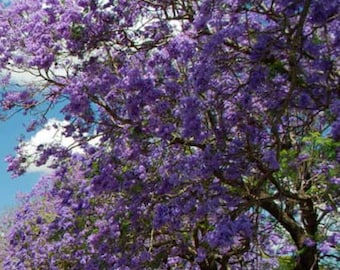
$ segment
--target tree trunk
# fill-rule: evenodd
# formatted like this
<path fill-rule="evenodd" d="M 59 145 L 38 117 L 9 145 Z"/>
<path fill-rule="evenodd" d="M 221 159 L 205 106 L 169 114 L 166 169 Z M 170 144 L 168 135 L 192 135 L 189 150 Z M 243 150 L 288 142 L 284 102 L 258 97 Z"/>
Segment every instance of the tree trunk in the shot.
<path fill-rule="evenodd" d="M 316 245 L 312 246 L 306 245 L 305 241 L 308 237 L 308 235 L 315 235 L 317 229 L 316 214 L 312 211 L 304 211 L 304 218 L 307 223 L 306 231 L 293 219 L 274 202 L 272 201 L 262 201 L 261 206 L 267 211 L 288 231 L 292 238 L 295 243 L 298 250 L 300 252 L 297 258 L 296 266 L 295 266 L 294 270 L 319 270 L 318 263 L 319 265 L 318 251 Z"/>
<path fill-rule="evenodd" d="M 299 249 L 303 253 L 299 254 L 297 265 L 296 264 L 295 270 L 319 270 L 318 263 L 318 251 L 316 247 L 316 244 L 312 246 L 307 246 L 304 242 L 306 238 L 305 233 L 297 238 L 299 239 L 294 239 Z M 317 235 L 318 227 L 317 215 L 313 205 L 313 201 L 310 199 L 300 204 L 300 208 L 302 212 L 302 217 L 305 228 L 306 234 L 314 237 Z"/>
<path fill-rule="evenodd" d="M 295 270 L 319 270 L 318 263 L 318 256 L 316 247 L 307 247 L 305 246 L 301 254 L 300 253 L 297 259 L 297 263 L 294 269 Z"/>

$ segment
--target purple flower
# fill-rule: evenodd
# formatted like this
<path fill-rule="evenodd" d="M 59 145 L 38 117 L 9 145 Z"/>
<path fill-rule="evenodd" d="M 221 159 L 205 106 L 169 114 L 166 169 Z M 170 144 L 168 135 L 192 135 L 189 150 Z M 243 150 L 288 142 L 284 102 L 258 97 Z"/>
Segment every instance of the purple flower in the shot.
<path fill-rule="evenodd" d="M 308 93 L 302 92 L 304 93 L 301 93 L 299 100 L 299 106 L 302 108 L 309 108 L 311 106 L 312 102 L 312 100 Z"/>
<path fill-rule="evenodd" d="M 160 204 L 156 206 L 153 220 L 153 224 L 156 229 L 158 229 L 160 228 L 168 222 L 170 221 L 171 216 L 170 210 L 168 206 L 163 204 Z"/>
<path fill-rule="evenodd" d="M 276 158 L 276 153 L 273 151 L 266 151 L 263 155 L 263 160 L 267 165 L 270 170 L 278 170 L 280 168 L 280 164 L 278 162 Z"/>
<path fill-rule="evenodd" d="M 303 241 L 304 245 L 306 245 L 308 247 L 312 247 L 316 245 L 315 241 L 310 238 L 305 238 L 304 243 Z"/>
<path fill-rule="evenodd" d="M 207 253 L 205 249 L 201 247 L 200 246 L 197 250 L 197 256 L 195 260 L 199 263 L 205 260 L 207 255 Z"/>
<path fill-rule="evenodd" d="M 337 121 L 333 123 L 331 131 L 332 136 L 335 141 L 340 141 L 340 119 L 337 119 Z"/>
<path fill-rule="evenodd" d="M 336 185 L 340 185 L 340 177 L 332 177 L 330 180 L 330 182 Z"/>
<path fill-rule="evenodd" d="M 330 254 L 328 253 L 332 252 L 333 248 L 334 248 L 331 244 L 327 242 L 324 242 L 320 244 L 319 249 L 322 254 Z"/>
<path fill-rule="evenodd" d="M 57 109 L 69 123 L 63 130 L 63 136 L 75 143 L 71 146 L 37 144 L 34 155 L 28 157 L 19 146 L 13 155 L 6 158 L 8 169 L 15 175 L 23 174 L 32 161 L 37 165 L 48 164 L 54 171 L 39 182 L 32 192 L 23 196 L 5 231 L 6 238 L 0 237 L 0 260 L 4 270 L 23 269 L 215 269 L 278 268 L 283 256 L 315 252 L 310 257 L 321 255 L 317 268 L 322 266 L 325 255 L 334 254 L 339 241 L 335 228 L 336 216 L 333 211 L 339 200 L 336 191 L 339 154 L 340 109 L 336 60 L 338 55 L 339 30 L 337 17 L 338 0 L 314 0 L 308 5 L 296 0 L 257 1 L 235 0 L 169 1 L 148 1 L 130 0 L 108 1 L 81 0 L 73 1 L 45 0 L 15 1 L 1 10 L 0 31 L 0 68 L 3 75 L 1 102 L 3 118 L 18 113 L 29 114 L 33 121 L 26 130 L 32 131 Z M 307 237 L 302 248 L 296 242 L 305 233 L 294 228 L 305 228 L 310 218 L 305 207 L 319 211 L 315 226 L 319 243 Z M 311 192 L 300 185 L 304 165 L 308 166 L 308 180 L 317 191 Z M 313 268 L 312 262 L 301 255 L 295 268 Z M 306 141 L 307 134 L 319 134 L 332 137 L 317 141 Z M 20 72 L 33 74 L 32 81 L 25 83 Z M 287 202 L 298 199 L 291 212 Z M 19 140 L 20 147 L 26 142 Z"/>

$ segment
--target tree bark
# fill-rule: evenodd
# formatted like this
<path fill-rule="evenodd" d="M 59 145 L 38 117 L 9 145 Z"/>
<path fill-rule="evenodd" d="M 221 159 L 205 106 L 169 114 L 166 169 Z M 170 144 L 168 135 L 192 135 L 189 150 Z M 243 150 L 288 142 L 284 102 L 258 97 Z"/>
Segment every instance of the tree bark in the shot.
<path fill-rule="evenodd" d="M 306 245 L 305 241 L 308 237 L 308 233 L 303 228 L 274 202 L 265 200 L 260 202 L 260 206 L 267 211 L 288 231 L 292 238 L 299 252 L 294 270 L 319 270 L 318 262 L 319 264 L 318 256 L 318 252 L 316 246 L 310 246 Z M 308 228 L 307 231 L 315 231 L 315 228 Z M 317 224 L 313 223 L 313 226 L 317 226 Z"/>
<path fill-rule="evenodd" d="M 303 249 L 303 251 L 299 255 L 297 259 L 297 263 L 294 269 L 295 270 L 319 270 L 318 263 L 318 259 L 317 250 L 315 246 L 313 247 L 306 247 L 306 245 Z"/>

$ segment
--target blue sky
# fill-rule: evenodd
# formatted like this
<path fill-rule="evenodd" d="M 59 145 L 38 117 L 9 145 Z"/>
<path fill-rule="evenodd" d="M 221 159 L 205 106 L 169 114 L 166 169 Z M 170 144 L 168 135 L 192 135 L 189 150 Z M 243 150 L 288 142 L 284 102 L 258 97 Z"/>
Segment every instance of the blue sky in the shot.
<path fill-rule="evenodd" d="M 8 154 L 15 154 L 14 148 L 17 144 L 17 139 L 24 133 L 28 138 L 35 134 L 25 134 L 25 129 L 24 125 L 30 121 L 30 117 L 21 115 L 20 113 L 15 115 L 7 121 L 0 121 L 0 214 L 14 207 L 18 202 L 16 198 L 18 193 L 28 193 L 38 181 L 42 173 L 40 172 L 31 172 L 17 178 L 12 178 L 9 172 L 7 172 L 7 164 L 4 160 Z M 7 6 L 10 4 L 11 0 L 0 0 L 0 4 Z M 51 117 L 55 117 L 58 115 L 54 112 Z M 1 95 L 1 88 L 0 93 Z"/>
<path fill-rule="evenodd" d="M 1 121 L 0 124 L 0 189 L 0 212 L 12 207 L 16 204 L 16 194 L 19 192 L 29 192 L 37 181 L 41 173 L 30 173 L 25 175 L 18 178 L 12 178 L 9 172 L 7 172 L 7 164 L 4 160 L 8 154 L 14 154 L 14 148 L 17 144 L 17 140 L 22 133 L 23 135 L 25 131 L 24 124 L 30 120 L 28 116 L 24 117 L 22 114 L 17 114 L 5 122 Z"/>
<path fill-rule="evenodd" d="M 25 132 L 25 127 L 33 118 L 29 116 L 25 116 L 19 113 L 15 115 L 6 121 L 0 121 L 0 204 L 0 214 L 16 206 L 18 202 L 17 198 L 17 194 L 24 193 L 29 193 L 42 175 L 49 172 L 46 166 L 39 167 L 31 166 L 29 170 L 22 176 L 15 178 L 12 177 L 10 172 L 7 172 L 7 164 L 5 161 L 6 156 L 10 154 L 15 155 L 15 151 L 14 148 L 18 145 L 18 140 L 21 135 L 25 135 L 25 142 L 29 143 L 24 150 L 31 154 L 36 150 L 37 145 L 47 143 L 59 143 L 65 146 L 73 144 L 73 140 L 70 138 L 66 138 L 61 135 L 61 131 L 57 131 L 53 128 L 46 128 L 46 125 L 50 127 L 53 123 L 61 126 L 65 125 L 65 121 L 61 121 L 62 116 L 59 112 L 63 105 L 59 104 L 54 110 L 50 111 L 46 114 L 48 121 L 44 128 L 38 129 L 36 132 L 30 133 Z"/>
<path fill-rule="evenodd" d="M 30 122 L 31 117 L 22 115 L 20 112 L 6 121 L 0 121 L 0 214 L 16 206 L 18 202 L 16 198 L 18 193 L 27 193 L 31 191 L 33 187 L 38 181 L 42 174 L 42 172 L 31 172 L 17 178 L 12 178 L 10 173 L 7 170 L 7 164 L 5 161 L 6 156 L 10 154 L 15 154 L 14 149 L 18 142 L 18 138 L 23 134 L 28 139 L 36 134 L 27 134 L 25 131 L 25 124 Z M 58 113 L 61 107 L 60 105 L 57 109 L 47 115 L 48 118 L 60 119 L 61 115 Z M 7 6 L 10 4 L 11 0 L 0 0 L 0 5 Z M 39 139 L 47 133 L 42 133 L 38 139 Z M 0 87 L 0 96 L 2 91 Z M 33 78 L 28 77 L 29 80 Z M 26 77 L 23 74 L 21 76 Z"/>
<path fill-rule="evenodd" d="M 6 121 L 0 121 L 0 202 L 0 214 L 16 206 L 18 201 L 17 196 L 18 193 L 29 193 L 42 175 L 47 173 L 47 169 L 46 166 L 39 167 L 31 166 L 28 172 L 21 176 L 14 179 L 8 171 L 7 173 L 7 164 L 5 161 L 6 156 L 10 154 L 15 155 L 15 151 L 14 148 L 18 145 L 18 140 L 23 134 L 25 137 L 25 142 L 29 142 L 28 146 L 24 149 L 30 153 L 34 152 L 36 148 L 39 144 L 50 143 L 60 143 L 61 145 L 68 146 L 75 142 L 70 138 L 66 138 L 61 135 L 61 128 L 59 132 L 55 128 L 51 128 L 52 124 L 56 124 L 60 127 L 68 123 L 61 120 L 63 117 L 60 113 L 60 111 L 65 104 L 61 102 L 46 114 L 48 121 L 44 128 L 39 129 L 35 132 L 31 133 L 27 133 L 24 126 L 31 122 L 34 118 L 31 116 L 18 113 L 14 115 Z M 46 129 L 46 125 L 50 127 Z"/>

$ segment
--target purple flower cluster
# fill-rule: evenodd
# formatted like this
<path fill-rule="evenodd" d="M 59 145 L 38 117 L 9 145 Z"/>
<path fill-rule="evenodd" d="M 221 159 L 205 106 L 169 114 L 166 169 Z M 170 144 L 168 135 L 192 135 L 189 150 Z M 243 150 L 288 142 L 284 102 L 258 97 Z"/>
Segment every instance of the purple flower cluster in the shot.
<path fill-rule="evenodd" d="M 34 163 L 40 166 L 48 163 L 55 171 L 42 180 L 30 195 L 25 197 L 6 234 L 5 249 L 0 251 L 1 264 L 5 270 L 24 269 L 259 269 L 279 267 L 287 257 L 299 269 L 315 269 L 327 263 L 338 247 L 334 224 L 340 199 L 338 194 L 339 156 L 339 97 L 337 64 L 338 24 L 336 16 L 337 1 L 247 1 L 240 0 L 158 1 L 27 0 L 14 2 L 0 11 L 0 74 L 28 72 L 39 80 L 13 88 L 9 76 L 1 80 L 6 87 L 0 101 L 4 113 L 17 111 L 41 113 L 27 128 L 30 132 L 43 122 L 49 109 L 62 106 L 60 112 L 68 123 L 63 135 L 74 140 L 77 150 L 53 145 L 39 145 Z M 19 145 L 16 156 L 7 158 L 8 170 L 19 176 L 30 165 Z"/>

